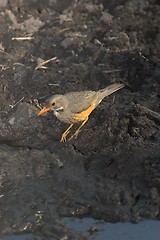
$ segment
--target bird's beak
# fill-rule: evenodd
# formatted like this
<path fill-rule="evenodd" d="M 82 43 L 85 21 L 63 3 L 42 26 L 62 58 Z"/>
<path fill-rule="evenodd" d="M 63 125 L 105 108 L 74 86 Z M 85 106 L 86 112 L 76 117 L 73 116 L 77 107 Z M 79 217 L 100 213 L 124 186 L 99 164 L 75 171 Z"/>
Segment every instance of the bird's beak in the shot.
<path fill-rule="evenodd" d="M 45 107 L 39 111 L 38 116 L 40 116 L 47 112 L 51 110 L 51 108 L 47 108 Z"/>

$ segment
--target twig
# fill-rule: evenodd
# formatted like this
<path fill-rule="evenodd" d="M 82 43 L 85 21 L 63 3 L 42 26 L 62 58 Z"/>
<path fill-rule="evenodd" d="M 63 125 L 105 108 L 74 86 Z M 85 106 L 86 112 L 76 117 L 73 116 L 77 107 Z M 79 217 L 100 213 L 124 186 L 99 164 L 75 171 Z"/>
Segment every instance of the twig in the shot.
<path fill-rule="evenodd" d="M 35 69 L 40 69 L 40 68 L 44 69 L 48 68 L 43 66 L 50 62 L 55 60 L 55 62 L 57 62 L 61 61 L 56 58 L 58 57 L 54 57 L 52 58 L 47 60 L 39 63 Z"/>
<path fill-rule="evenodd" d="M 121 72 L 123 70 L 119 69 L 114 69 L 116 70 L 112 69 L 114 70 L 108 70 L 104 71 L 104 73 L 108 73 L 117 72 Z"/>
<path fill-rule="evenodd" d="M 138 104 L 134 106 L 134 109 L 138 112 L 136 113 L 142 112 L 142 113 L 147 115 L 147 117 L 158 122 L 159 124 L 160 122 L 160 114 L 152 110 L 151 110 L 148 108 L 144 106 L 142 106 L 139 104 Z"/>
<path fill-rule="evenodd" d="M 17 62 L 13 63 L 14 67 L 15 65 L 22 66 L 26 66 L 24 64 Z"/>
<path fill-rule="evenodd" d="M 11 10 L 6 9 L 6 11 L 5 11 L 9 18 L 13 24 L 14 27 L 17 28 L 19 27 L 19 23 L 17 21 L 16 17 L 13 13 L 12 11 L 11 13 Z"/>
<path fill-rule="evenodd" d="M 10 56 L 12 55 L 8 53 L 1 49 L 0 48 L 0 52 L 7 55 L 12 58 L 14 57 Z"/>
<path fill-rule="evenodd" d="M 22 97 L 18 102 L 13 105 L 9 105 L 11 108 L 12 109 L 24 99 L 24 97 Z"/>
<path fill-rule="evenodd" d="M 113 103 L 114 105 L 115 101 L 115 96 L 113 96 L 112 104 Z"/>
<path fill-rule="evenodd" d="M 24 37 L 12 37 L 12 40 L 17 40 L 21 41 L 26 40 L 31 40 L 35 38 L 30 36 L 26 36 Z"/>
<path fill-rule="evenodd" d="M 47 85 L 52 86 L 61 86 L 59 84 L 53 83 L 54 84 L 50 83 Z"/>
<path fill-rule="evenodd" d="M 36 107 L 38 107 L 41 111 L 42 108 L 39 103 L 37 99 L 34 99 L 33 102 L 35 103 Z"/>

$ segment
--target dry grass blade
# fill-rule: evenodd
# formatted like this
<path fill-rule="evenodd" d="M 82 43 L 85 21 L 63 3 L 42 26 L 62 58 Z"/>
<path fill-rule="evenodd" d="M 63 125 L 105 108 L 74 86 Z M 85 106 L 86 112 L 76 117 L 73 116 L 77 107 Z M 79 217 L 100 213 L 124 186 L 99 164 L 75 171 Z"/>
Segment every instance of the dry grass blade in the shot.
<path fill-rule="evenodd" d="M 35 38 L 31 36 L 26 36 L 24 37 L 12 37 L 12 40 L 24 41 L 25 40 L 31 40 Z"/>
<path fill-rule="evenodd" d="M 23 96 L 20 100 L 13 105 L 10 104 L 9 106 L 13 109 L 16 105 L 23 101 L 24 97 Z"/>
<path fill-rule="evenodd" d="M 50 62 L 53 61 L 58 62 L 60 61 L 56 58 L 58 57 L 54 57 L 45 61 L 40 62 L 35 69 L 47 69 L 47 67 L 43 66 Z"/>

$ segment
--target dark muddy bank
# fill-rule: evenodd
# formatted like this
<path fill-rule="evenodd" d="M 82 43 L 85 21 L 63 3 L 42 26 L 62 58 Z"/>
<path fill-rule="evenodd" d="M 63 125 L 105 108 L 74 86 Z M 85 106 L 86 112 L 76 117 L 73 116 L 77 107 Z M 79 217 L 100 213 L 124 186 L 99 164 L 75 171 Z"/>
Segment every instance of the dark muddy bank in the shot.
<path fill-rule="evenodd" d="M 125 221 L 132 221 L 137 222 L 144 219 L 159 219 L 160 193 L 160 88 L 160 36 L 159 32 L 160 20 L 159 14 L 160 6 L 158 1 L 109 1 L 80 1 L 42 1 L 24 1 L 0 0 L 0 72 L 1 76 L 0 93 L 0 161 L 1 165 L 0 180 L 0 200 L 1 208 L 0 229 L 1 235 L 32 233 L 38 239 L 68 239 L 86 239 L 88 238 L 70 230 L 61 223 L 60 218 L 66 216 L 84 217 L 88 216 L 110 222 Z M 88 122 L 84 127 L 77 140 L 64 143 L 59 143 L 60 136 L 67 126 L 56 119 L 50 114 L 42 118 L 37 116 L 39 104 L 43 105 L 46 98 L 54 93 L 63 93 L 67 91 L 97 90 L 115 82 L 125 82 L 126 88 L 109 97 L 92 113 Z M 57 57 L 43 66 L 39 63 Z"/>

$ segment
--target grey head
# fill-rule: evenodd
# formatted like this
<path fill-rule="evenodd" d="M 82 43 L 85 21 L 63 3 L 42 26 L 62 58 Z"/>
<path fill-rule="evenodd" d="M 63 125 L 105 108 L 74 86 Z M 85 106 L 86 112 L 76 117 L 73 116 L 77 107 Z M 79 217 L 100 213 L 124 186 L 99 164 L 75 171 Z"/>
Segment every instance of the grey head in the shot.
<path fill-rule="evenodd" d="M 50 108 L 50 110 L 57 111 L 55 112 L 62 111 L 68 107 L 69 102 L 68 99 L 63 95 L 57 94 L 55 95 L 54 95 L 50 97 L 46 100 L 45 107 Z"/>

